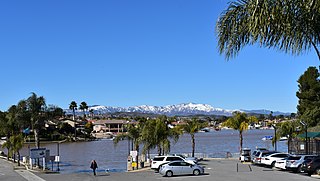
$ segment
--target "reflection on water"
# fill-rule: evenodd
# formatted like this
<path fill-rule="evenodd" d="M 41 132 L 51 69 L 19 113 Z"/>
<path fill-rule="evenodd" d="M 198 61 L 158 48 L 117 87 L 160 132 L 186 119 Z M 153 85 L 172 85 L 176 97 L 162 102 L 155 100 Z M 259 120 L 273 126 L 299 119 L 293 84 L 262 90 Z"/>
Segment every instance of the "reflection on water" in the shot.
<path fill-rule="evenodd" d="M 117 146 L 115 147 L 112 140 L 101 140 L 101 141 L 66 143 L 60 144 L 59 151 L 61 163 L 59 165 L 61 173 L 89 172 L 91 171 L 90 166 L 91 160 L 95 159 L 98 164 L 98 172 L 101 172 L 108 168 L 112 172 L 125 171 L 127 166 L 128 146 L 127 140 L 119 142 Z M 213 131 L 205 133 L 197 133 L 195 137 L 196 141 L 196 148 L 195 152 L 199 153 L 203 153 L 209 157 L 225 157 L 227 152 L 234 153 L 239 153 L 239 132 L 232 130 L 223 130 L 221 131 Z M 271 141 L 262 141 L 261 139 L 265 136 L 274 134 L 274 130 L 250 130 L 243 133 L 244 138 L 243 143 L 243 147 L 247 147 L 253 150 L 257 147 L 264 147 L 269 149 L 273 149 Z M 190 135 L 183 135 L 176 144 L 171 146 L 171 153 L 190 153 L 192 152 Z M 57 155 L 57 144 L 40 145 L 50 150 L 50 155 Z M 287 146 L 286 141 L 277 142 L 277 147 L 278 151 L 287 152 Z M 22 151 L 22 155 L 28 155 L 28 147 L 25 147 Z M 151 152 L 156 154 L 156 149 Z M 47 166 L 51 169 L 51 163 Z M 54 170 L 56 170 L 56 165 L 54 165 Z"/>

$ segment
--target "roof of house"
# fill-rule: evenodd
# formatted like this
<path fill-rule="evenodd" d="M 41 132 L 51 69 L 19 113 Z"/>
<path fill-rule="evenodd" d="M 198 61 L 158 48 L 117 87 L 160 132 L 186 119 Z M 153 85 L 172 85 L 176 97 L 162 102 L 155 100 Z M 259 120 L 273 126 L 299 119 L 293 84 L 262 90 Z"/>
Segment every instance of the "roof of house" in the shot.
<path fill-rule="evenodd" d="M 93 123 L 95 125 L 113 124 L 126 124 L 127 122 L 127 120 L 98 120 Z"/>

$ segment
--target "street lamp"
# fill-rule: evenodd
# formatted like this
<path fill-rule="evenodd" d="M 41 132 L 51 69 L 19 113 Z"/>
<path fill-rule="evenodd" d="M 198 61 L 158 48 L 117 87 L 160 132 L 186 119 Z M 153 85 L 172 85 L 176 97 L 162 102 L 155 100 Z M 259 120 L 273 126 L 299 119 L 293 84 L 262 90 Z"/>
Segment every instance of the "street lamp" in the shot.
<path fill-rule="evenodd" d="M 308 154 L 309 150 L 308 152 L 308 141 L 307 138 L 308 140 L 307 131 L 307 125 L 308 127 L 307 123 L 301 120 L 300 119 L 300 123 L 305 127 L 305 154 Z"/>

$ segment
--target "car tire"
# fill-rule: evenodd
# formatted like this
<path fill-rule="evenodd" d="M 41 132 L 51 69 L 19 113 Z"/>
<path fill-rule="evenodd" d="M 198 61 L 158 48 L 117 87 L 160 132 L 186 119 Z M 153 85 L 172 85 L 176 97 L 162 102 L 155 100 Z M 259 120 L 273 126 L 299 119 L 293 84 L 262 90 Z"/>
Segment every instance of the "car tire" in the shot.
<path fill-rule="evenodd" d="M 173 175 L 173 172 L 171 171 L 167 171 L 165 176 L 170 177 L 174 176 Z"/>
<path fill-rule="evenodd" d="M 301 165 L 299 165 L 296 171 L 297 173 L 301 173 Z"/>
<path fill-rule="evenodd" d="M 271 164 L 271 168 L 275 167 L 275 163 L 277 162 L 273 161 Z"/>
<path fill-rule="evenodd" d="M 200 170 L 197 169 L 193 171 L 193 175 L 197 176 L 200 175 Z"/>
<path fill-rule="evenodd" d="M 316 174 L 319 175 L 320 175 L 320 168 L 317 168 L 315 171 Z"/>

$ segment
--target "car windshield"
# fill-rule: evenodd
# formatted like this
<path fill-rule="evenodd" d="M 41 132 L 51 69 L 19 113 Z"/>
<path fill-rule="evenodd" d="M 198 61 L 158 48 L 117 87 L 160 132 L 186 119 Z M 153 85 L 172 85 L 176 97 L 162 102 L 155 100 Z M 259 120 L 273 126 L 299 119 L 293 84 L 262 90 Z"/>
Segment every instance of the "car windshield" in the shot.
<path fill-rule="evenodd" d="M 290 156 L 289 155 L 288 160 L 298 160 L 302 157 L 300 156 Z"/>
<path fill-rule="evenodd" d="M 164 157 L 156 157 L 152 160 L 155 161 L 163 161 Z"/>

